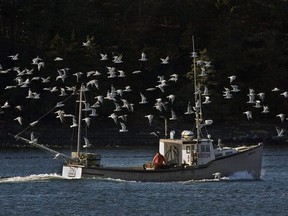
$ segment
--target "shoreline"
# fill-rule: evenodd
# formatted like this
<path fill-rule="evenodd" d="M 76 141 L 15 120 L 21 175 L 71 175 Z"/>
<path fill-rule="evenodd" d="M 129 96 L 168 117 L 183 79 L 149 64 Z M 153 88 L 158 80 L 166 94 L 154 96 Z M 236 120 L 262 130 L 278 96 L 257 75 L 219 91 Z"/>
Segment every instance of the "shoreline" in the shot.
<path fill-rule="evenodd" d="M 283 146 L 288 145 L 287 136 L 277 137 L 272 125 L 259 125 L 253 128 L 245 124 L 233 125 L 226 124 L 223 126 L 210 127 L 209 131 L 216 146 L 220 138 L 222 144 L 234 146 L 246 144 L 247 145 L 262 142 L 268 146 L 279 145 Z M 158 146 L 159 137 L 164 138 L 164 131 L 161 131 L 160 136 L 151 135 L 151 128 L 147 127 L 131 127 L 128 133 L 119 133 L 119 129 L 114 127 L 109 127 L 108 125 L 105 127 L 93 127 L 89 128 L 88 133 L 89 140 L 93 147 L 130 147 L 134 146 L 141 147 L 149 147 Z M 73 147 L 76 146 L 77 138 L 76 130 L 71 133 L 71 128 L 58 128 L 52 125 L 40 128 L 35 128 L 33 131 L 35 136 L 38 137 L 38 142 L 53 148 Z M 15 140 L 10 134 L 16 134 L 20 132 L 19 127 L 11 126 L 2 127 L 0 131 L 0 147 L 5 148 L 24 147 L 29 145 L 23 142 Z M 27 130 L 22 135 L 28 138 L 30 137 L 31 130 Z M 176 130 L 175 138 L 181 138 L 181 132 Z"/>

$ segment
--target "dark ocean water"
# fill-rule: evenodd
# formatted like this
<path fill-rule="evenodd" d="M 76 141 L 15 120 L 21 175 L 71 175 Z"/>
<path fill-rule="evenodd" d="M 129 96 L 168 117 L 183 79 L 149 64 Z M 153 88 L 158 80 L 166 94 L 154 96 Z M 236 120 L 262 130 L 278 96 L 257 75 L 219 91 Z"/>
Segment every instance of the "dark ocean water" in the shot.
<path fill-rule="evenodd" d="M 251 180 L 250 175 L 240 174 L 221 180 L 210 180 L 164 183 L 151 183 L 129 182 L 117 180 L 86 179 L 76 180 L 67 180 L 60 177 L 62 161 L 58 160 L 53 160 L 51 156 L 39 150 L 16 149 L 12 150 L 0 149 L 0 156 L 1 167 L 0 176 L 9 178 L 0 178 L 0 200 L 1 206 L 0 215 L 27 215 L 31 216 L 38 215 L 123 215 L 288 215 L 288 147 L 264 147 L 262 180 Z M 151 149 L 114 149 L 112 150 L 99 150 L 103 157 L 102 163 L 106 165 L 119 165 L 123 166 L 144 163 L 151 160 L 156 150 Z"/>

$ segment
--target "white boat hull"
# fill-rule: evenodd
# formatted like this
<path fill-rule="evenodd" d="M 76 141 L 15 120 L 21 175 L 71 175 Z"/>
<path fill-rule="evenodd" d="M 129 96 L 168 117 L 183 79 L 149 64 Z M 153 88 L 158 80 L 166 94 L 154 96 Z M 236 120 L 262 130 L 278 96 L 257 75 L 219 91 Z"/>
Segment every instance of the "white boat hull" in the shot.
<path fill-rule="evenodd" d="M 222 177 L 228 177 L 238 172 L 246 172 L 251 175 L 255 179 L 260 179 L 261 175 L 262 159 L 263 144 L 257 144 L 259 145 L 250 148 L 244 151 L 231 155 L 215 159 L 216 160 L 212 161 L 205 165 L 195 166 L 179 166 L 165 169 L 147 170 L 142 167 L 131 167 L 127 168 L 121 167 L 82 167 L 82 178 L 91 178 L 96 177 L 104 178 L 119 179 L 129 181 L 152 182 L 162 182 L 183 181 L 196 180 L 209 179 L 213 179 L 215 173 L 220 173 Z"/>

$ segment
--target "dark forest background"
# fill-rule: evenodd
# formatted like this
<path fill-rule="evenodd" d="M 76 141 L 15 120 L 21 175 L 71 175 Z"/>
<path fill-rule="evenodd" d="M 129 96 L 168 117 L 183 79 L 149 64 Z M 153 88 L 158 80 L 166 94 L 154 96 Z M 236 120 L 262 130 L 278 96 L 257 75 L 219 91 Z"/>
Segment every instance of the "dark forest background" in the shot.
<path fill-rule="evenodd" d="M 21 61 L 16 63 L 22 67 L 29 66 L 31 59 L 38 55 L 46 62 L 45 73 L 54 73 L 57 67 L 50 66 L 56 56 L 61 56 L 65 61 L 65 65 L 69 66 L 74 72 L 81 71 L 86 72 L 90 70 L 104 67 L 99 63 L 100 53 L 122 53 L 126 70 L 140 69 L 146 71 L 149 76 L 138 80 L 127 79 L 127 83 L 137 84 L 139 88 L 149 83 L 160 74 L 166 74 L 179 73 L 180 87 L 172 89 L 179 99 L 179 110 L 184 108 L 193 95 L 193 82 L 187 79 L 192 61 L 189 54 L 192 50 L 192 34 L 195 38 L 196 51 L 212 62 L 213 68 L 213 75 L 208 83 L 212 93 L 213 106 L 206 111 L 218 123 L 239 123 L 247 120 L 243 113 L 247 108 L 247 104 L 249 88 L 254 88 L 256 92 L 267 92 L 267 102 L 273 111 L 269 117 L 263 118 L 260 114 L 253 117 L 254 122 L 277 123 L 274 117 L 278 113 L 287 111 L 288 105 L 284 97 L 280 98 L 269 97 L 271 90 L 277 86 L 283 92 L 287 90 L 288 72 L 288 21 L 287 17 L 288 5 L 287 0 L 175 0 L 171 1 L 163 0 L 106 0 L 102 1 L 94 0 L 63 0 L 59 1 L 43 0 L 0 0 L 0 62 L 4 68 L 15 66 L 6 56 L 19 53 Z M 229 87 L 229 81 L 227 77 L 233 75 L 237 75 L 237 83 L 241 91 L 233 102 L 229 102 L 222 99 L 223 87 Z M 12 96 L 3 90 L 9 83 L 9 77 L 2 76 L 0 81 L 1 105 Z M 136 61 L 144 50 L 149 60 L 144 67 Z M 170 56 L 170 65 L 164 69 L 160 65 L 159 57 Z M 29 105 L 37 107 L 37 111 L 42 112 L 47 106 L 46 101 Z M 93 44 L 88 48 L 81 46 L 88 38 Z M 8 117 L 2 116 L 1 121 L 7 121 Z M 16 95 L 14 100 L 18 100 Z"/>

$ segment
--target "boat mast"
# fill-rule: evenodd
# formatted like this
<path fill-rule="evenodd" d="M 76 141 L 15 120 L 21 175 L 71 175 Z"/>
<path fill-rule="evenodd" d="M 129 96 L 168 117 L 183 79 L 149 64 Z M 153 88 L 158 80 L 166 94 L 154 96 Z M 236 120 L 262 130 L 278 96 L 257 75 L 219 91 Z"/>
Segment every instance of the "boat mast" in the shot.
<path fill-rule="evenodd" d="M 77 157 L 80 157 L 80 151 L 81 135 L 81 129 L 82 113 L 82 103 L 83 85 L 81 85 L 79 95 L 80 93 L 79 100 L 79 104 L 78 119 L 78 128 L 77 143 Z"/>
<path fill-rule="evenodd" d="M 200 137 L 200 133 L 201 109 L 201 96 L 200 85 L 198 85 L 197 80 L 196 62 L 197 54 L 195 51 L 194 38 L 194 36 L 192 36 L 192 42 L 193 50 L 192 55 L 193 59 L 193 63 L 194 81 L 194 89 L 195 107 L 195 120 L 196 132 L 196 136 L 197 142 L 199 141 Z"/>

